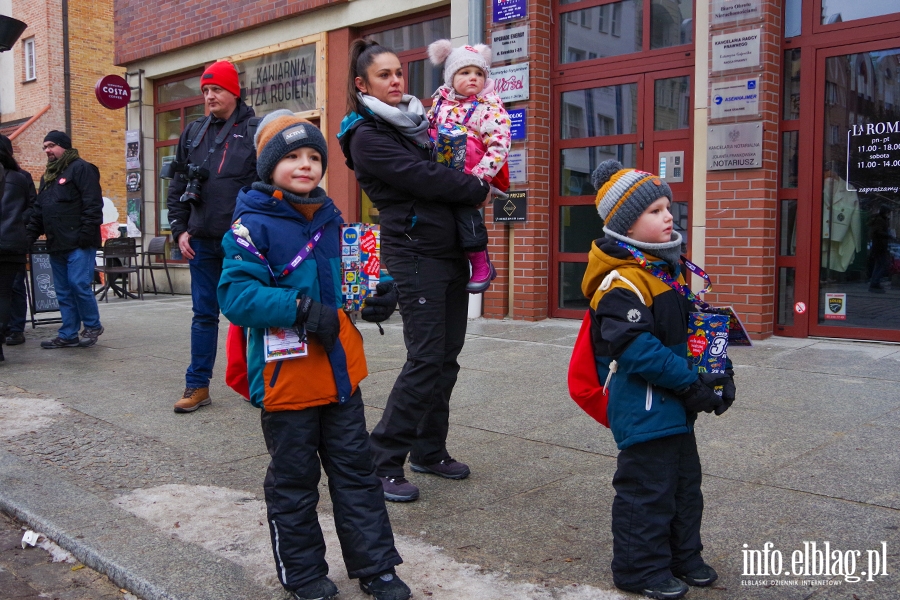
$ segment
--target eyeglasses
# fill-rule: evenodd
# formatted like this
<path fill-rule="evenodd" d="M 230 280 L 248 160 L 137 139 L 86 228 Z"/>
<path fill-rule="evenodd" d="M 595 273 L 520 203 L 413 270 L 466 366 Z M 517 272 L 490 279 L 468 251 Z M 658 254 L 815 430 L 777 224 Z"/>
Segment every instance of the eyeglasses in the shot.
<path fill-rule="evenodd" d="M 44 144 L 43 145 L 43 150 L 48 150 L 57 147 L 57 144 L 56 144 L 52 142 L 48 142 Z"/>

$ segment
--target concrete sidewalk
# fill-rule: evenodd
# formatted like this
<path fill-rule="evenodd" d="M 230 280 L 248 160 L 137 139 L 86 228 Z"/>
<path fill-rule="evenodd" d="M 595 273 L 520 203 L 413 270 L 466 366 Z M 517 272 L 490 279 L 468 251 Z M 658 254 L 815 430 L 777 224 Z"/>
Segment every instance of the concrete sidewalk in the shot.
<path fill-rule="evenodd" d="M 55 336 L 56 325 L 27 331 L 27 344 L 7 349 L 0 377 L 0 508 L 29 523 L 91 566 L 144 599 L 280 599 L 264 516 L 262 481 L 268 460 L 258 422 L 259 412 L 224 386 L 222 350 L 211 405 L 187 416 L 173 413 L 172 405 L 180 395 L 189 352 L 190 298 L 148 296 L 146 301 L 111 301 L 100 308 L 106 332 L 94 349 L 41 350 L 37 342 Z M 723 417 L 700 415 L 697 430 L 705 478 L 704 556 L 721 574 L 713 589 L 692 589 L 689 599 L 825 598 L 892 599 L 900 598 L 900 449 L 900 346 L 781 338 L 733 351 L 739 400 Z M 398 570 L 419 599 L 544 599 L 579 600 L 633 597 L 612 588 L 610 516 L 616 449 L 610 433 L 582 413 L 566 394 L 566 368 L 579 323 L 560 319 L 535 323 L 471 320 L 451 412 L 450 451 L 472 467 L 473 476 L 461 482 L 410 473 L 423 495 L 417 503 L 388 505 L 404 564 Z M 381 337 L 374 325 L 361 323 L 371 374 L 362 387 L 370 429 L 378 419 L 405 355 L 399 318 L 393 318 Z M 365 598 L 343 570 L 323 478 L 320 512 L 329 543 L 329 564 L 345 600 Z M 818 551 L 828 542 L 830 575 L 816 575 Z M 770 571 L 749 570 L 748 559 L 764 556 Z M 781 556 L 781 575 L 771 574 Z"/>

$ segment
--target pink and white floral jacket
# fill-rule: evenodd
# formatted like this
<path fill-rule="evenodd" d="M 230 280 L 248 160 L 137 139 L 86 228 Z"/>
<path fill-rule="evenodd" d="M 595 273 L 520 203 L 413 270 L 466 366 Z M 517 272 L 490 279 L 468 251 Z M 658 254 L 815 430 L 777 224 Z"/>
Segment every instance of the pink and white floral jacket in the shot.
<path fill-rule="evenodd" d="M 478 105 L 466 124 L 469 136 L 479 140 L 485 149 L 485 154 L 479 163 L 466 171 L 488 182 L 496 176 L 507 160 L 511 143 L 511 124 L 509 116 L 498 94 L 494 92 L 494 81 L 488 78 L 481 93 L 475 96 L 463 97 L 447 86 L 440 86 L 433 96 L 434 102 L 426 115 L 434 128 L 446 123 L 461 124 L 474 101 L 478 101 Z M 438 107 L 438 115 L 433 112 Z"/>

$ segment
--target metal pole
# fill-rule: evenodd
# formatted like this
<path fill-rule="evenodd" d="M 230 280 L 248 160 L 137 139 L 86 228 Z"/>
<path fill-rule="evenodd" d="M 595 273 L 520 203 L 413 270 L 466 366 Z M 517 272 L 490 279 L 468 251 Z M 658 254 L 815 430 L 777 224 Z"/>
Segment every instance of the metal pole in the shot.
<path fill-rule="evenodd" d="M 485 20 L 484 15 L 484 5 L 482 0 L 469 0 L 468 13 L 468 40 L 470 45 L 484 43 Z"/>

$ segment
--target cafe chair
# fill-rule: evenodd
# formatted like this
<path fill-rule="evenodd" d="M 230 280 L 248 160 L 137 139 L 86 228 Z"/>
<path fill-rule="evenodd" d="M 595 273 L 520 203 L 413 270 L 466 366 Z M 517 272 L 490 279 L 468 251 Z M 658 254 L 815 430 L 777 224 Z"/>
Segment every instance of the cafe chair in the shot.
<path fill-rule="evenodd" d="M 145 251 L 141 253 L 141 269 L 144 271 L 149 271 L 154 295 L 158 294 L 157 286 L 155 282 L 154 270 L 164 270 L 167 278 L 170 289 L 170 293 L 174 296 L 174 289 L 168 268 L 166 248 L 167 236 L 158 236 L 151 239 Z M 157 262 L 150 260 L 155 257 L 157 258 Z M 144 277 L 144 282 L 146 281 L 146 277 Z"/>
<path fill-rule="evenodd" d="M 100 300 L 108 301 L 108 294 L 110 290 L 118 296 L 124 298 L 143 299 L 142 288 L 140 278 L 140 268 L 135 238 L 111 238 L 106 241 L 98 255 L 102 260 L 102 264 L 95 265 L 95 273 L 104 275 L 105 281 L 102 287 L 95 291 Z M 130 274 L 137 274 L 137 294 L 128 290 Z"/>

